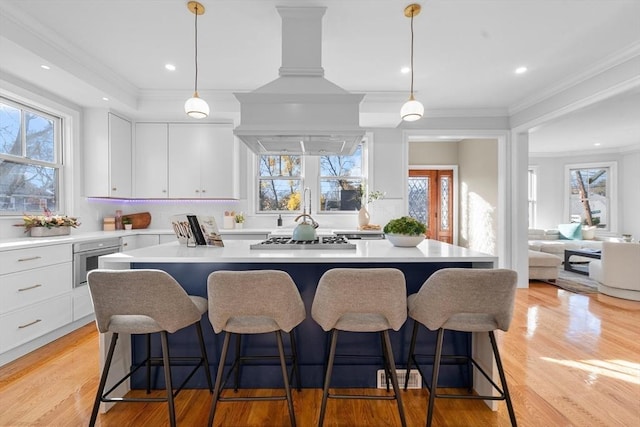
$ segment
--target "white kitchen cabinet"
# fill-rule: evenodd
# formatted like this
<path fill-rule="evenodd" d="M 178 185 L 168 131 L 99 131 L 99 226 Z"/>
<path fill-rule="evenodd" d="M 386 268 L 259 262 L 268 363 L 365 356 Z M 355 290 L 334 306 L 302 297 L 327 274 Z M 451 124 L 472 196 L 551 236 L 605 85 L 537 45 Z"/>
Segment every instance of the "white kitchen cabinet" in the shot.
<path fill-rule="evenodd" d="M 139 235 L 123 236 L 121 239 L 121 250 L 126 251 L 155 245 L 159 244 L 159 235 L 155 234 L 141 234 Z"/>
<path fill-rule="evenodd" d="M 131 198 L 132 194 L 132 125 L 130 121 L 104 109 L 84 109 L 84 137 L 83 144 L 85 188 L 84 192 L 86 196 L 93 197 Z"/>
<path fill-rule="evenodd" d="M 168 198 L 168 123 L 137 123 L 135 127 L 134 170 L 134 196 L 137 198 Z"/>
<path fill-rule="evenodd" d="M 6 251 L 0 252 L 0 325 L 0 355 L 67 325 L 73 321 L 72 281 L 72 249 L 71 244 L 56 245 Z"/>
<path fill-rule="evenodd" d="M 169 157 L 168 161 L 169 191 L 169 198 L 185 198 L 238 199 L 238 150 L 233 131 L 232 125 L 210 124 L 173 124 L 169 125 Z"/>

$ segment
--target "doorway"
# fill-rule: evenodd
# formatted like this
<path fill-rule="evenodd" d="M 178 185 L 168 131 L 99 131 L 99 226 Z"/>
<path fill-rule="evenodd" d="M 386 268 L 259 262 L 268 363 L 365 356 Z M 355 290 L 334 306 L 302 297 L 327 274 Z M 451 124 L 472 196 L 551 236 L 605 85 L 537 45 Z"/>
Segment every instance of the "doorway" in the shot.
<path fill-rule="evenodd" d="M 427 238 L 453 244 L 453 204 L 454 174 L 452 169 L 439 170 L 429 169 L 409 169 L 408 186 L 408 211 L 410 216 L 427 225 Z"/>

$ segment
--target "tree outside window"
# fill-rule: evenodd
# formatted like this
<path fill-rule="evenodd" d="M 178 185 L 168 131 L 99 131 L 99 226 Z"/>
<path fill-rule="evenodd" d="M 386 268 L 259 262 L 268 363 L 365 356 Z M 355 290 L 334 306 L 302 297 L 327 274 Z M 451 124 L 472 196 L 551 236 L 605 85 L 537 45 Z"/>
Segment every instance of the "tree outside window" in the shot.
<path fill-rule="evenodd" d="M 0 102 L 0 214 L 10 214 L 40 212 L 45 208 L 55 212 L 60 209 L 60 170 L 62 165 L 58 155 L 59 149 L 59 133 L 60 119 L 12 102 L 3 98 Z"/>
<path fill-rule="evenodd" d="M 362 190 L 364 183 L 363 166 L 363 152 L 361 143 L 352 155 L 346 156 L 320 156 L 320 211 L 351 211 L 358 210 L 361 205 L 361 200 Z"/>
<path fill-rule="evenodd" d="M 259 155 L 258 202 L 258 212 L 287 211 L 298 211 L 301 207 L 302 175 L 301 156 L 297 155 Z"/>
<path fill-rule="evenodd" d="M 570 213 L 572 220 L 579 220 L 582 224 L 605 229 L 609 228 L 610 203 L 609 188 L 609 182 L 610 172 L 609 167 L 591 167 L 587 168 L 570 168 Z"/>

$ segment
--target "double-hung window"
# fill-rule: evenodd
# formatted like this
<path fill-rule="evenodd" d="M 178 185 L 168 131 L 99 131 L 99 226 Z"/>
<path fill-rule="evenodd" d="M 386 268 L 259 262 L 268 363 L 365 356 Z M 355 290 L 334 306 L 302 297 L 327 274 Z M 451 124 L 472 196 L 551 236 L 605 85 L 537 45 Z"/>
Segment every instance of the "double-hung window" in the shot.
<path fill-rule="evenodd" d="M 61 210 L 61 176 L 62 172 L 61 137 L 61 119 L 42 111 L 0 97 L 0 215 L 11 215 L 41 212 L 45 207 L 53 212 Z"/>
<path fill-rule="evenodd" d="M 567 176 L 569 184 L 567 189 L 569 193 L 569 217 L 572 221 L 581 222 L 585 225 L 592 225 L 604 230 L 615 231 L 612 225 L 615 214 L 615 180 L 616 172 L 615 163 L 609 162 L 607 163 L 600 163 L 567 165 Z"/>
<path fill-rule="evenodd" d="M 363 149 L 361 143 L 352 155 L 338 156 L 320 156 L 319 160 L 320 180 L 319 184 L 320 188 L 320 211 L 350 211 L 359 210 L 361 203 L 361 192 L 364 186 L 363 159 Z"/>
<path fill-rule="evenodd" d="M 259 155 L 258 198 L 258 212 L 298 211 L 301 207 L 301 199 L 303 179 L 302 156 L 296 155 Z"/>

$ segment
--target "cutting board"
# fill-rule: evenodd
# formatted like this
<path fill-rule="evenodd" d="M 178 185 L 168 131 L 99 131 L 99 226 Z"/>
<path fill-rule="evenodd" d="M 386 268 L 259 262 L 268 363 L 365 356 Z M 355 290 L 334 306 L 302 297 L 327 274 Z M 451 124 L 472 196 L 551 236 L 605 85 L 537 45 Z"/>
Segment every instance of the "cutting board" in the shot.
<path fill-rule="evenodd" d="M 150 225 L 151 221 L 151 214 L 148 212 L 142 212 L 138 213 L 123 215 L 123 219 L 126 218 L 130 220 L 132 224 L 132 229 L 142 229 L 146 228 Z"/>

